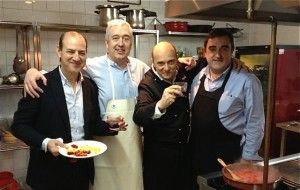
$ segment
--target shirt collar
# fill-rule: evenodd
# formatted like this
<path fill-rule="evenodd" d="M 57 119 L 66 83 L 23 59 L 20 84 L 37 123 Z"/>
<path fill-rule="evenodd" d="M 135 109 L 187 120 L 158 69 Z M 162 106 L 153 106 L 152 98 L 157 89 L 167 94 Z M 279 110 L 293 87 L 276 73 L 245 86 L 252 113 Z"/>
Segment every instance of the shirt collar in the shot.
<path fill-rule="evenodd" d="M 59 74 L 60 74 L 63 85 L 70 83 L 69 82 L 68 80 L 63 73 L 61 69 L 61 66 L 59 66 Z M 84 80 L 83 76 L 81 72 L 79 72 L 78 82 L 82 82 Z"/>
<path fill-rule="evenodd" d="M 212 80 L 210 76 L 209 71 L 210 69 L 208 65 L 207 65 L 204 71 L 204 73 L 208 79 L 209 78 L 211 80 Z M 222 78 L 228 73 L 230 69 L 230 64 L 229 67 L 216 79 L 214 80 L 218 80 Z"/>
<path fill-rule="evenodd" d="M 120 70 L 120 68 L 117 63 L 110 59 L 110 58 L 106 52 L 106 57 L 108 61 L 108 62 L 112 67 L 119 68 Z M 128 60 L 127 67 L 125 68 L 130 67 L 130 60 L 128 56 L 127 58 Z"/>
<path fill-rule="evenodd" d="M 178 71 L 176 71 L 176 74 L 172 82 L 172 83 L 163 79 L 163 78 L 155 69 L 153 65 L 152 63 L 151 68 L 154 73 L 160 80 L 171 84 L 175 81 Z"/>

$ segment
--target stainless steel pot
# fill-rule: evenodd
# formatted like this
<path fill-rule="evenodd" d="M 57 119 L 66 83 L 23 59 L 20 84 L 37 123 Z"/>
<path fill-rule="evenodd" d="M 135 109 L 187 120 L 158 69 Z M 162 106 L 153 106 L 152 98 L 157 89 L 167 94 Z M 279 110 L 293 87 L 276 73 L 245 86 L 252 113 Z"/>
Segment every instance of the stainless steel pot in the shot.
<path fill-rule="evenodd" d="M 130 6 L 128 5 L 99 5 L 95 8 L 99 10 L 93 11 L 98 14 L 99 14 L 99 25 L 105 27 L 107 26 L 107 22 L 114 19 L 118 19 L 119 17 L 119 12 L 121 8 L 126 8 Z"/>
<path fill-rule="evenodd" d="M 126 21 L 130 24 L 132 28 L 137 29 L 144 29 L 145 27 L 145 17 L 155 17 L 157 16 L 156 12 L 149 11 L 144 9 L 134 9 L 130 10 L 120 10 L 120 14 L 126 16 Z"/>

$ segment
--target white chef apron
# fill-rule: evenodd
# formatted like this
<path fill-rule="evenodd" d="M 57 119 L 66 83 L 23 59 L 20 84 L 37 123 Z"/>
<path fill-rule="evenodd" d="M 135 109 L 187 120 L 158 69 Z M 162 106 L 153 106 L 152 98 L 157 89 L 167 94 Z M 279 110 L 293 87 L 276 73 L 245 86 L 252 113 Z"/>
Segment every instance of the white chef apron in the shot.
<path fill-rule="evenodd" d="M 142 156 L 142 149 L 141 130 L 132 120 L 134 109 L 136 102 L 136 98 L 124 99 L 115 99 L 114 83 L 109 65 L 110 80 L 112 85 L 113 99 L 108 102 L 104 118 L 110 115 L 116 116 L 121 115 L 125 120 L 128 126 L 126 131 L 120 131 L 118 135 L 112 136 L 96 137 L 94 138 L 106 144 L 108 148 L 104 154 L 94 158 L 95 168 L 95 173 L 94 186 L 90 189 L 97 190 L 143 190 Z M 128 71 L 131 79 L 131 74 L 128 67 Z"/>

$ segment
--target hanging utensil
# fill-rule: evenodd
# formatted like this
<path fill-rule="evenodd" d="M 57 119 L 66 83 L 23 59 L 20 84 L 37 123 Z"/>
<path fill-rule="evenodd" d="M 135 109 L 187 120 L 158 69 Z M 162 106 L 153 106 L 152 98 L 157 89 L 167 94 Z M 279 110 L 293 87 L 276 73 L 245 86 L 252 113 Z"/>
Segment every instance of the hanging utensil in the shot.
<path fill-rule="evenodd" d="M 24 57 L 24 49 L 23 44 L 24 39 L 22 31 L 20 27 L 17 27 L 16 30 L 16 55 L 13 61 L 13 70 L 18 74 L 22 74 L 26 72 L 26 65 Z"/>

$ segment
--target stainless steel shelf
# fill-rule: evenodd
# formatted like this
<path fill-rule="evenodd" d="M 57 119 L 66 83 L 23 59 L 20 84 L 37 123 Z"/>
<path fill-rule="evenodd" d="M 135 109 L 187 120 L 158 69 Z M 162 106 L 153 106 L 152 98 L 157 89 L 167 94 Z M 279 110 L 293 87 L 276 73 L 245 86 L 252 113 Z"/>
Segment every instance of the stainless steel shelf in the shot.
<path fill-rule="evenodd" d="M 27 145 L 22 141 L 18 139 L 17 138 L 16 142 L 12 143 L 6 143 L 2 141 L 0 141 L 0 152 L 12 151 L 14 150 L 27 149 L 30 147 Z"/>
<path fill-rule="evenodd" d="M 55 31 L 60 30 L 64 31 L 71 30 L 77 30 L 87 32 L 96 33 L 100 32 L 105 33 L 106 29 L 105 27 L 95 26 L 77 25 L 60 24 L 42 23 L 35 23 L 35 25 L 37 25 L 41 27 L 41 30 L 47 30 L 47 31 L 51 30 Z M 137 35 L 146 34 L 157 34 L 157 30 L 153 30 L 137 29 L 133 29 L 133 33 Z"/>
<path fill-rule="evenodd" d="M 24 22 L 6 21 L 0 20 L 0 26 L 4 26 L 7 28 L 13 28 L 17 26 L 34 26 L 36 25 L 41 27 L 41 30 L 48 30 L 46 31 L 53 30 L 55 31 L 60 30 L 64 31 L 71 30 L 76 30 L 88 32 L 101 32 L 105 33 L 106 28 L 104 27 L 96 26 L 76 25 L 63 24 L 49 23 L 44 23 L 34 22 L 32 23 L 28 22 Z M 157 30 L 141 29 L 133 29 L 133 33 L 138 35 L 145 34 L 157 34 L 158 32 Z"/>
<path fill-rule="evenodd" d="M 6 28 L 15 28 L 17 26 L 31 27 L 32 25 L 32 23 L 28 22 L 20 22 L 10 21 L 6 21 L 0 20 L 0 26 L 4 26 Z"/>
<path fill-rule="evenodd" d="M 15 89 L 23 89 L 24 85 L 22 84 L 18 84 L 20 85 L 0 85 L 0 90 L 4 90 Z"/>
<path fill-rule="evenodd" d="M 207 36 L 207 33 L 203 33 L 191 32 L 178 32 L 168 31 L 164 33 L 159 34 L 161 35 L 159 36 L 175 36 L 190 37 L 203 37 Z"/>

